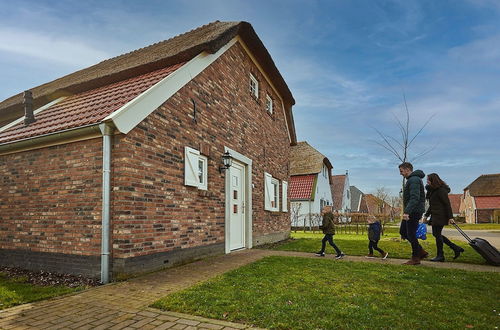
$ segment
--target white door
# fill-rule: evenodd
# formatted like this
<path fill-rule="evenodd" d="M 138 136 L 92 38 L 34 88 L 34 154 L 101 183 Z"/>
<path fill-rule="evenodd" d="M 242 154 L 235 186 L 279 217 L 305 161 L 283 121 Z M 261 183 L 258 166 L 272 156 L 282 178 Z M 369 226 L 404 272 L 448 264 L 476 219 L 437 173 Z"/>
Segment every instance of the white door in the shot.
<path fill-rule="evenodd" d="M 230 250 L 240 249 L 245 247 L 245 190 L 245 167 L 240 163 L 233 160 L 232 166 L 229 168 L 230 176 L 230 192 L 229 190 L 230 198 L 230 219 L 229 230 Z"/>

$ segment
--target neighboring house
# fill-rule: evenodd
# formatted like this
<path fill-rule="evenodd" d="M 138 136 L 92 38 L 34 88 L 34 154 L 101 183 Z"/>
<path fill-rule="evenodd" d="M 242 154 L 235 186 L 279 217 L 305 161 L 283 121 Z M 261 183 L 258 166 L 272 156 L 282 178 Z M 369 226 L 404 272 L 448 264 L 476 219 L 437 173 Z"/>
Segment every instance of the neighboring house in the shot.
<path fill-rule="evenodd" d="M 461 194 L 450 194 L 448 195 L 449 197 L 451 206 L 454 218 L 460 216 L 461 212 L 460 212 L 463 195 Z"/>
<path fill-rule="evenodd" d="M 327 205 L 332 205 L 331 184 L 331 174 L 332 166 L 329 160 L 318 151 L 306 142 L 298 142 L 297 145 L 291 147 L 290 156 L 290 192 L 291 214 L 292 227 L 309 226 L 317 225 L 318 217 L 323 207 Z"/>
<path fill-rule="evenodd" d="M 332 182 L 330 186 L 333 199 L 333 209 L 342 213 L 346 213 L 351 211 L 351 196 L 349 187 L 349 183 L 348 172 L 344 175 L 333 175 L 331 178 L 331 182 Z"/>
<path fill-rule="evenodd" d="M 481 175 L 464 189 L 463 200 L 463 210 L 465 214 L 466 223 L 500 223 L 500 173 L 498 174 L 493 174 Z"/>
<path fill-rule="evenodd" d="M 350 209 L 351 207 L 351 212 L 360 212 L 362 202 L 363 192 L 358 189 L 358 188 L 354 186 L 350 186 L 350 190 L 349 188 L 351 200 L 351 204 Z"/>
<path fill-rule="evenodd" d="M 364 194 L 363 197 L 364 202 L 362 204 L 363 206 L 361 212 L 364 213 L 384 215 L 390 216 L 395 214 L 395 209 L 393 208 L 386 202 L 372 194 Z"/>
<path fill-rule="evenodd" d="M 249 23 L 217 21 L 162 42 L 113 58 L 32 89 L 35 122 L 30 121 L 30 94 L 18 94 L 0 103 L 0 117 L 22 116 L 23 107 L 27 114 L 0 129 L 0 265 L 86 275 L 100 278 L 104 283 L 117 274 L 149 271 L 203 256 L 223 253 L 288 238 L 290 230 L 289 205 L 287 198 L 289 153 L 296 140 L 292 111 L 293 97 L 270 55 Z M 223 160 L 232 162 L 232 166 L 221 169 Z"/>

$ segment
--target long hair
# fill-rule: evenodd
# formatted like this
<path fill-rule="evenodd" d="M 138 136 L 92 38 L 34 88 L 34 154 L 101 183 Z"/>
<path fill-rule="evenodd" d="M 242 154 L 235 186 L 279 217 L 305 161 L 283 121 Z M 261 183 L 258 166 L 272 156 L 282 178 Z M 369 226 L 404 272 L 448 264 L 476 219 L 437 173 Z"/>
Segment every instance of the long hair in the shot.
<path fill-rule="evenodd" d="M 429 185 L 431 189 L 436 189 L 442 186 L 448 186 L 439 176 L 439 175 L 435 173 L 430 173 L 432 174 L 428 174 L 427 177 L 428 179 L 430 184 Z"/>

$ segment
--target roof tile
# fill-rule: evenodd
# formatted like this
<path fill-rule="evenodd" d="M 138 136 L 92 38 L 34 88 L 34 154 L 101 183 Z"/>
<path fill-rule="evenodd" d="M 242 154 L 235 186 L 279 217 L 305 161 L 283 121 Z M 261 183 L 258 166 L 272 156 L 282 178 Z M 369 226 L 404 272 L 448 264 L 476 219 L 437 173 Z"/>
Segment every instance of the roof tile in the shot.
<path fill-rule="evenodd" d="M 81 93 L 70 96 L 60 102 L 49 107 L 35 116 L 36 121 L 28 126 L 24 126 L 23 121 L 0 133 L 0 143 L 10 142 L 70 129 L 96 124 L 100 122 L 109 115 L 120 108 L 181 67 L 185 63 L 180 63 L 139 76 Z"/>
<path fill-rule="evenodd" d="M 476 208 L 479 209 L 500 209 L 500 196 L 483 196 L 479 197 L 475 197 Z"/>
<path fill-rule="evenodd" d="M 314 182 L 316 175 L 307 175 L 291 176 L 290 181 L 290 200 L 308 200 L 311 198 L 313 190 Z"/>

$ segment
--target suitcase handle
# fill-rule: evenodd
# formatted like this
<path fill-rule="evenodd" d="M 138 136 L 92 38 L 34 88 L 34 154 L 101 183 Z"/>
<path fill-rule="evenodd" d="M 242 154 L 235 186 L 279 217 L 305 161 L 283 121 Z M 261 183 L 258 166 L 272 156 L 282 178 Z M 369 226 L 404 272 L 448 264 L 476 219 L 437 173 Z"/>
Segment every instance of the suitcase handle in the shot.
<path fill-rule="evenodd" d="M 473 242 L 472 241 L 468 235 L 455 223 L 452 223 L 455 228 L 466 238 L 469 243 Z"/>

